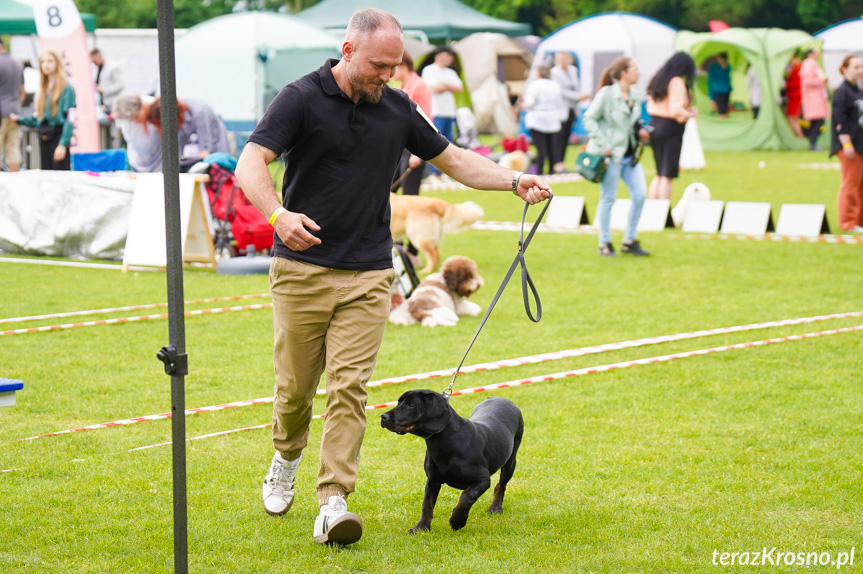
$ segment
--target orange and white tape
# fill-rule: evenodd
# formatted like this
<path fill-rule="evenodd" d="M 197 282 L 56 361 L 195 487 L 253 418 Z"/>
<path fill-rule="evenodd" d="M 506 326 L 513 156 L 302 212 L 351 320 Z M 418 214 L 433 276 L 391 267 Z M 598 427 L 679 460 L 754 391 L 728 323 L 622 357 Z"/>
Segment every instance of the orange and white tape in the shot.
<path fill-rule="evenodd" d="M 8 318 L 0 318 L 0 323 L 22 322 L 75 316 L 94 315 L 145 309 L 166 307 L 169 303 L 155 303 L 153 304 L 147 304 L 126 306 L 100 309 L 65 312 L 40 315 Z M 259 298 L 270 297 L 269 293 L 213 298 L 184 301 L 184 305 L 203 304 L 224 301 L 254 299 Z"/>
<path fill-rule="evenodd" d="M 674 334 L 599 345 L 476 364 L 462 367 L 459 373 L 468 373 L 495 370 L 593 354 L 716 335 L 811 323 L 837 319 L 863 317 L 863 311 L 859 311 L 772 321 Z M 42 434 L 22 439 L 26 441 L 84 431 L 123 426 L 147 421 L 169 419 L 172 413 L 164 413 L 135 417 Z M 369 382 L 367 388 L 452 376 L 455 372 L 454 368 L 388 378 Z M 271 403 L 273 396 L 255 399 L 244 400 L 222 404 L 185 410 L 185 415 L 213 412 L 227 409 Z M 319 389 L 316 394 L 323 395 L 327 392 L 323 389 Z"/>
<path fill-rule="evenodd" d="M 0 336 L 59 330 L 82 327 L 126 323 L 131 322 L 138 322 L 155 319 L 161 319 L 168 318 L 168 313 L 100 320 L 39 327 L 0 331 Z M 261 309 L 272 308 L 271 302 L 265 304 L 247 305 L 231 307 L 188 311 L 184 311 L 184 316 L 194 316 L 230 312 Z"/>
<path fill-rule="evenodd" d="M 677 353 L 642 359 L 615 363 L 516 380 L 453 391 L 451 396 L 458 396 L 533 384 L 598 373 L 642 365 L 654 364 L 684 358 L 786 342 L 857 331 L 863 331 L 863 325 L 823 331 L 723 346 L 686 352 Z M 259 425 L 218 432 L 187 438 L 186 442 L 271 427 L 272 423 Z M 367 411 L 396 407 L 398 400 L 366 406 Z M 171 441 L 134 448 L 129 450 L 142 450 L 162 446 L 171 445 Z M 311 417 L 315 419 L 322 419 L 326 416 L 322 414 Z"/>

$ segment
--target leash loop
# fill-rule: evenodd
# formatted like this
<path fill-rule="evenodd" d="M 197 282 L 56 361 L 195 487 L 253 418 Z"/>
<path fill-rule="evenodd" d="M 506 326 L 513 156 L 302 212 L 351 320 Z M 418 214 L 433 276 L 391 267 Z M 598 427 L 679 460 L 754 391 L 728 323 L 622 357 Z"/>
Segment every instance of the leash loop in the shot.
<path fill-rule="evenodd" d="M 524 235 L 525 222 L 529 204 L 525 203 L 522 217 L 518 247 L 518 252 L 485 313 L 468 347 L 449 384 L 442 393 L 443 397 L 448 401 L 450 397 L 457 377 L 473 345 L 517 267 L 521 266 L 521 278 L 523 299 L 527 316 L 531 321 L 536 323 L 540 321 L 542 314 L 541 302 L 538 291 L 529 274 L 525 259 L 525 253 L 530 243 L 553 199 L 553 193 L 548 189 L 549 196 L 539 215 L 529 232 L 526 239 Z M 534 316 L 531 311 L 528 287 L 533 296 L 536 308 L 536 315 Z"/>

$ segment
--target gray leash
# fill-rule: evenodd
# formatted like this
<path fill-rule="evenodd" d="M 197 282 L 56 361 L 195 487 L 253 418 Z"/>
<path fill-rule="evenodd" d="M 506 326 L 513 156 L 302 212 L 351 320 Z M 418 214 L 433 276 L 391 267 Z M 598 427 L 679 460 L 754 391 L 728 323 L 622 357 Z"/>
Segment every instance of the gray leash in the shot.
<path fill-rule="evenodd" d="M 518 247 L 518 252 L 491 302 L 462 359 L 454 374 L 450 383 L 442 393 L 444 398 L 449 401 L 455 381 L 474 343 L 512 276 L 517 266 L 521 265 L 521 278 L 523 297 L 526 314 L 531 321 L 537 323 L 541 320 L 542 312 L 541 304 L 538 292 L 528 272 L 525 260 L 525 253 L 553 198 L 553 193 L 549 190 L 549 197 L 525 240 L 524 233 L 524 227 L 529 204 L 525 203 L 522 217 Z M 535 318 L 531 311 L 528 287 L 533 295 L 537 310 Z"/>

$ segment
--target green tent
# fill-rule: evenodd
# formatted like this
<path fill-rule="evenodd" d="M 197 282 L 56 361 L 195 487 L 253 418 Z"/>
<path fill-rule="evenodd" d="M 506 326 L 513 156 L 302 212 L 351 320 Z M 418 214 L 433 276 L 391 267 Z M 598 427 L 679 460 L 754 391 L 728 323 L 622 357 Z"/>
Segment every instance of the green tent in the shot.
<path fill-rule="evenodd" d="M 750 29 L 730 28 L 716 33 L 679 32 L 675 41 L 675 50 L 689 52 L 699 69 L 719 53 L 726 52 L 732 71 L 731 78 L 732 88 L 729 109 L 747 109 L 729 114 L 727 120 L 721 121 L 711 111 L 705 76 L 699 75 L 694 88 L 695 103 L 699 111 L 698 125 L 703 147 L 707 150 L 804 149 L 808 147 L 808 141 L 794 137 L 779 101 L 786 67 L 792 54 L 821 43 L 806 32 L 771 28 Z M 755 120 L 748 108 L 748 90 L 746 86 L 746 73 L 751 65 L 755 68 L 762 91 L 762 101 L 758 116 Z"/>
<path fill-rule="evenodd" d="M 14 0 L 0 0 L 0 34 L 5 35 L 22 35 L 37 34 L 36 26 L 33 14 L 33 10 L 30 5 Z M 82 13 L 81 17 L 87 32 L 93 32 L 96 27 L 95 16 L 92 14 Z"/>
<path fill-rule="evenodd" d="M 497 19 L 482 13 L 456 0 L 432 0 L 418 1 L 396 0 L 323 0 L 317 4 L 294 15 L 310 24 L 329 29 L 346 29 L 352 15 L 356 9 L 373 7 L 382 9 L 394 15 L 400 22 L 407 33 L 414 30 L 423 32 L 429 40 L 443 40 L 447 42 L 465 37 L 476 32 L 498 32 L 513 37 L 531 34 L 530 26 L 526 24 Z"/>

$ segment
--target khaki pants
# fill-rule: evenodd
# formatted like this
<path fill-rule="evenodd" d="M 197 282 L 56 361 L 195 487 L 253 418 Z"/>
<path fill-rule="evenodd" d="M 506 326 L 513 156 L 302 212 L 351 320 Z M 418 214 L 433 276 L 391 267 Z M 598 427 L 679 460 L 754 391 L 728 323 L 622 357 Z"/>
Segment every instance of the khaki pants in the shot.
<path fill-rule="evenodd" d="M 856 154 L 853 159 L 848 159 L 841 148 L 837 154 L 840 164 L 841 182 L 837 199 L 837 215 L 839 226 L 843 230 L 849 230 L 857 226 L 863 226 L 863 156 Z"/>
<path fill-rule="evenodd" d="M 274 256 L 270 270 L 270 287 L 273 300 L 275 385 L 273 413 L 273 445 L 286 458 L 295 459 L 308 443 L 313 401 L 322 373 L 326 370 L 326 416 L 323 427 L 317 488 L 319 503 L 324 504 L 332 494 L 347 495 L 355 490 L 360 451 L 366 424 L 365 408 L 367 396 L 365 385 L 371 377 L 385 329 L 389 306 L 389 291 L 394 275 L 393 269 L 373 271 L 346 271 L 329 269 Z"/>

